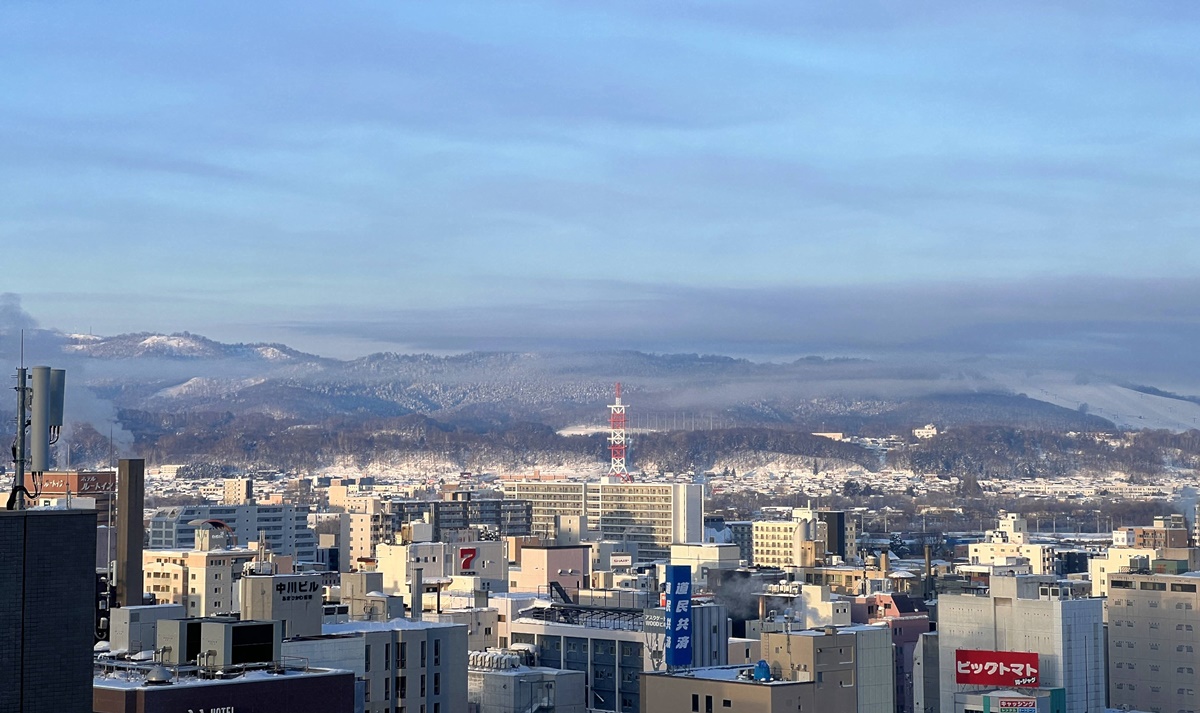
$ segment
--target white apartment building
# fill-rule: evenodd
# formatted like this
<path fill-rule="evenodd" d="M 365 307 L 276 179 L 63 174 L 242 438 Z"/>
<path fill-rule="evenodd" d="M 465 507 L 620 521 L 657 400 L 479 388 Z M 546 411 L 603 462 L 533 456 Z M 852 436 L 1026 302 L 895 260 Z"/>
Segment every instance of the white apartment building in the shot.
<path fill-rule="evenodd" d="M 600 539 L 636 543 L 638 561 L 643 562 L 669 558 L 671 544 L 703 541 L 703 485 L 667 483 L 624 483 L 615 478 L 605 477 L 598 482 L 524 481 L 504 483 L 504 497 L 529 500 L 532 504 L 532 528 L 534 534 L 549 538 L 554 532 L 556 516 L 586 516 L 589 525 L 598 528 Z"/>
<path fill-rule="evenodd" d="M 164 507 L 157 509 L 149 519 L 148 525 L 149 549 L 189 549 L 195 546 L 195 539 L 198 529 L 206 529 L 205 522 L 217 521 L 234 533 L 236 543 L 243 545 L 255 541 L 263 540 L 275 554 L 293 556 L 297 562 L 316 562 L 316 536 L 307 524 L 307 510 L 290 504 L 278 505 L 200 505 Z"/>

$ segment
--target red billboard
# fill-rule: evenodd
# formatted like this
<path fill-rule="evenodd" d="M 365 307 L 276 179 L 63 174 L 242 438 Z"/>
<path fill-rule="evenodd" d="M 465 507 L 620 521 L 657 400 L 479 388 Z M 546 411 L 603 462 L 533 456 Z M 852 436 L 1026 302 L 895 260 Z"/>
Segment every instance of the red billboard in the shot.
<path fill-rule="evenodd" d="M 992 686 L 1035 687 L 1039 685 L 1039 659 L 1037 653 L 981 650 L 966 650 L 958 649 L 955 655 L 956 684 Z"/>

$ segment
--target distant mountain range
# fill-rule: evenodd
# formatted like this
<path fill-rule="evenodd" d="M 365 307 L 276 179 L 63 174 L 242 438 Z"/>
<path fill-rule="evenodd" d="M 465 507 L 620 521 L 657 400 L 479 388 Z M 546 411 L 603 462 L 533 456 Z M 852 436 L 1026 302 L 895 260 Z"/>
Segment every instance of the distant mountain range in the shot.
<path fill-rule="evenodd" d="M 65 335 L 60 346 L 64 354 L 79 360 L 87 385 L 121 410 L 179 413 L 267 414 L 277 418 L 390 417 L 417 414 L 481 428 L 528 420 L 557 428 L 605 423 L 615 381 L 623 382 L 632 425 L 660 430 L 745 426 L 792 427 L 859 432 L 901 431 L 927 423 L 997 423 L 1086 428 L 1112 427 L 1106 420 L 1084 410 L 1026 397 L 976 364 L 891 364 L 859 359 L 806 358 L 786 363 L 761 363 L 721 356 L 686 354 L 655 355 L 635 351 L 538 353 L 475 352 L 450 356 L 377 354 L 346 361 L 319 357 L 279 344 L 225 344 L 199 335 L 138 333 L 108 337 Z"/>
<path fill-rule="evenodd" d="M 777 364 L 698 354 L 651 354 L 633 351 L 528 353 L 476 352 L 447 356 L 380 353 L 350 360 L 324 358 L 279 344 L 226 344 L 193 334 L 136 333 L 110 337 L 54 334 L 55 363 L 68 369 L 70 384 L 86 386 L 87 398 L 68 398 L 69 416 L 93 425 L 74 434 L 72 462 L 105 456 L 110 429 L 128 449 L 164 462 L 217 462 L 315 468 L 346 458 L 375 463 L 414 462 L 437 450 L 451 467 L 515 467 L 603 461 L 603 434 L 583 440 L 554 434 L 557 430 L 604 431 L 615 382 L 621 382 L 630 426 L 640 433 L 641 455 L 668 467 L 715 465 L 734 456 L 766 462 L 781 455 L 864 468 L 878 459 L 856 447 L 831 450 L 827 439 L 810 439 L 810 432 L 839 432 L 866 436 L 903 435 L 930 422 L 943 429 L 978 426 L 1053 432 L 1112 430 L 1121 426 L 1184 430 L 1200 416 L 1200 403 L 1175 394 L 1074 374 L 1010 370 L 985 360 L 900 362 L 812 357 Z M 788 439 L 765 435 L 774 431 L 796 434 Z M 725 453 L 731 447 L 750 449 L 745 453 Z"/>

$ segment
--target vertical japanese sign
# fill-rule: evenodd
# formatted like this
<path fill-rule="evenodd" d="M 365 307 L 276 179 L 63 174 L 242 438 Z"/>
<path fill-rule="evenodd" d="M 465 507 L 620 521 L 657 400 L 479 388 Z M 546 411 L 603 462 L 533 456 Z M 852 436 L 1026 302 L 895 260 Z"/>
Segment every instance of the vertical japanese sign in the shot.
<path fill-rule="evenodd" d="M 663 643 L 666 663 L 668 667 L 686 667 L 692 665 L 691 579 L 691 567 L 687 565 L 667 565 L 665 569 L 666 573 L 665 608 L 666 613 L 665 632 Z"/>

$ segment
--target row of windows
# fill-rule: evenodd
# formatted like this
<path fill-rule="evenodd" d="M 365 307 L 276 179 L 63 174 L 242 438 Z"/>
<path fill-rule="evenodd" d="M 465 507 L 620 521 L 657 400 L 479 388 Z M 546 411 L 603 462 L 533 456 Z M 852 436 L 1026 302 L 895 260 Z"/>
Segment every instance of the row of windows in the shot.
<path fill-rule="evenodd" d="M 1120 689 L 1133 691 L 1137 689 L 1137 684 L 1131 683 L 1117 683 L 1115 688 Z M 1177 688 L 1176 695 L 1195 695 L 1195 689 L 1182 687 Z M 1154 693 L 1161 693 L 1161 686 L 1150 686 L 1150 691 Z"/>

